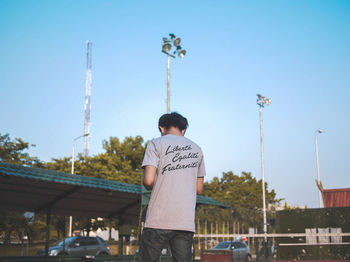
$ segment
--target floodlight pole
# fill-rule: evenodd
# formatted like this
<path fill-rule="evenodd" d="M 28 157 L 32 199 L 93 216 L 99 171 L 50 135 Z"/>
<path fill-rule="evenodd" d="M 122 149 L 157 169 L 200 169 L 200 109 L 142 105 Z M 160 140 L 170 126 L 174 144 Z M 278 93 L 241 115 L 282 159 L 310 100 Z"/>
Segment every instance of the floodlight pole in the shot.
<path fill-rule="evenodd" d="M 75 141 L 79 139 L 80 138 L 85 137 L 89 135 L 89 133 L 85 134 L 84 134 L 75 138 L 74 140 L 73 138 L 72 145 L 72 158 L 71 173 L 73 176 L 74 172 L 74 165 L 75 159 L 74 161 L 75 155 Z M 69 232 L 68 236 L 71 237 L 72 235 L 72 216 L 70 216 L 69 219 Z"/>
<path fill-rule="evenodd" d="M 168 53 L 167 60 L 167 113 L 170 113 L 170 56 Z"/>
<path fill-rule="evenodd" d="M 324 131 L 320 129 L 319 129 L 315 131 L 315 145 L 316 157 L 317 173 L 317 177 L 318 185 L 320 185 L 320 177 L 319 162 L 318 145 L 318 141 L 317 136 L 318 138 L 318 133 L 322 133 Z M 322 207 L 322 194 L 320 190 L 319 191 L 319 205 L 321 209 Z"/>
<path fill-rule="evenodd" d="M 264 159 L 263 140 L 263 128 L 262 111 L 263 105 L 259 105 L 259 109 L 260 125 L 260 135 L 261 153 L 261 164 L 262 180 L 262 184 L 263 202 L 263 226 L 264 238 L 266 242 L 267 240 L 267 226 L 266 209 L 266 205 L 265 186 L 264 167 Z"/>
<path fill-rule="evenodd" d="M 181 39 L 176 37 L 174 34 L 169 34 L 170 38 L 171 39 L 164 37 L 163 40 L 162 52 L 166 54 L 167 56 L 167 113 L 170 113 L 170 57 L 175 58 L 176 58 L 175 54 L 177 54 L 181 58 L 185 56 L 186 52 L 186 50 L 182 50 L 181 46 L 180 45 Z M 171 53 L 171 50 L 173 46 L 177 49 Z"/>
<path fill-rule="evenodd" d="M 267 227 L 266 206 L 266 201 L 265 186 L 264 165 L 264 160 L 263 139 L 263 127 L 262 112 L 262 108 L 266 105 L 270 105 L 271 101 L 271 100 L 265 97 L 258 94 L 258 98 L 257 103 L 259 106 L 260 129 L 260 134 L 261 154 L 261 162 L 262 182 L 263 203 L 263 224 L 264 242 L 264 246 L 263 244 L 264 250 L 264 255 L 265 261 L 267 258 Z"/>
<path fill-rule="evenodd" d="M 267 240 L 267 226 L 266 209 L 266 205 L 265 186 L 264 165 L 264 161 L 263 132 L 262 107 L 263 109 L 264 105 L 270 105 L 271 101 L 271 100 L 258 94 L 258 98 L 257 103 L 259 106 L 260 129 L 260 134 L 261 154 L 261 162 L 262 182 L 263 204 L 263 227 L 264 237 L 265 243 Z"/>

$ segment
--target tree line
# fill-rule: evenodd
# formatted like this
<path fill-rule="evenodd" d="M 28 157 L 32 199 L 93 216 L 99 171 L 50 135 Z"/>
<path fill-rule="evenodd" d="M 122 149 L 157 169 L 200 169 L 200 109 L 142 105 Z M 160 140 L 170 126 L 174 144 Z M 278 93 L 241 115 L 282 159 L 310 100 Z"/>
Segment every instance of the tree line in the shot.
<path fill-rule="evenodd" d="M 247 228 L 253 225 L 261 228 L 262 190 L 262 181 L 255 178 L 248 172 L 243 172 L 239 176 L 230 171 L 222 173 L 222 177 L 215 177 L 209 181 L 205 182 L 203 195 L 208 196 L 226 205 L 230 208 L 220 209 L 210 206 L 198 207 L 197 211 L 196 220 L 205 220 L 214 222 L 239 221 Z M 135 137 L 125 137 L 122 141 L 115 137 L 111 137 L 107 140 L 102 141 L 103 152 L 86 158 L 80 153 L 75 161 L 75 174 L 111 180 L 132 184 L 140 184 L 142 176 L 141 165 L 147 143 L 140 135 Z M 35 146 L 19 138 L 11 139 L 9 134 L 0 134 L 0 161 L 3 162 L 54 170 L 71 174 L 72 157 L 54 158 L 48 162 L 41 161 L 38 157 L 29 156 L 28 149 Z M 23 214 L 4 210 L 0 210 L 0 233 L 3 237 L 5 243 L 10 243 L 10 236 L 15 236 L 19 239 L 23 239 L 23 235 L 28 236 L 29 241 L 34 241 L 44 236 L 45 218 L 43 214 L 35 214 L 34 220 L 24 216 Z M 117 226 L 118 221 L 105 219 L 102 221 L 95 218 L 74 218 L 73 229 L 89 231 L 99 228 L 103 229 Z M 66 229 L 65 217 L 53 216 L 52 230 L 56 232 L 57 240 L 63 236 Z M 269 190 L 266 182 L 266 204 L 278 204 L 282 199 L 277 199 L 275 190 Z"/>

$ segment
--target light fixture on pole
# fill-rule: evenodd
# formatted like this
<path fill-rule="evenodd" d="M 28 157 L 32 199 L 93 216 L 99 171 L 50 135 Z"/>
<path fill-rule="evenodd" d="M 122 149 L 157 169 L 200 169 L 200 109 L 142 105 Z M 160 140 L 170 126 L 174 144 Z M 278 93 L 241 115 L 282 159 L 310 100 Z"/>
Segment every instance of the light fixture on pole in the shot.
<path fill-rule="evenodd" d="M 181 38 L 177 37 L 173 34 L 169 34 L 170 38 L 164 37 L 163 38 L 162 52 L 166 54 L 168 58 L 167 61 L 167 112 L 170 113 L 170 57 L 175 58 L 177 53 L 178 57 L 183 58 L 186 54 L 186 50 L 182 49 L 180 45 L 181 41 Z M 171 50 L 173 46 L 175 47 L 175 51 L 172 52 Z"/>
<path fill-rule="evenodd" d="M 315 131 L 315 145 L 316 157 L 317 173 L 317 182 L 318 186 L 321 185 L 320 177 L 319 164 L 318 146 L 318 138 L 317 140 L 318 134 L 324 133 L 322 129 L 319 129 Z M 321 209 L 322 207 L 322 194 L 320 189 L 319 191 L 319 203 Z"/>
<path fill-rule="evenodd" d="M 83 137 L 89 136 L 89 133 L 85 134 L 84 134 L 75 138 L 74 140 L 73 138 L 72 145 L 72 161 L 71 170 L 71 174 L 74 174 L 74 165 L 75 159 L 74 161 L 75 155 L 75 141 Z M 70 216 L 69 219 L 69 234 L 68 234 L 70 238 L 72 235 L 72 216 Z"/>
<path fill-rule="evenodd" d="M 262 113 L 262 109 L 265 105 L 269 106 L 271 103 L 271 99 L 265 97 L 259 94 L 257 94 L 258 97 L 257 102 L 258 106 L 259 104 L 260 127 L 260 134 L 261 154 L 261 162 L 262 182 L 263 204 L 263 227 L 264 237 L 265 243 L 267 240 L 267 228 L 266 209 L 266 205 L 265 186 L 264 167 L 264 159 L 263 140 L 263 126 Z"/>

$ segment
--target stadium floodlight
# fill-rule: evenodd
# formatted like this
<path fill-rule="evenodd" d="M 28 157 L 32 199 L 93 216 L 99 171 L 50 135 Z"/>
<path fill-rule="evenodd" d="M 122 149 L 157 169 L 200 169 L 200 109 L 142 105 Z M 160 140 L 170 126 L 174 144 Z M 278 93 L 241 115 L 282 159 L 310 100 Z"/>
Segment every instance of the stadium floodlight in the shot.
<path fill-rule="evenodd" d="M 186 50 L 183 50 L 181 46 L 180 47 L 181 39 L 181 38 L 175 36 L 175 35 L 171 33 L 169 34 L 170 38 L 164 37 L 163 38 L 162 52 L 166 54 L 168 58 L 167 69 L 167 112 L 170 113 L 170 57 L 175 58 L 176 58 L 176 54 L 177 54 L 179 58 L 183 58 L 186 54 Z M 171 52 L 171 50 L 173 46 L 175 47 L 175 51 Z"/>
<path fill-rule="evenodd" d="M 173 38 L 173 43 L 175 47 L 178 47 L 179 46 L 181 42 L 181 38 L 175 38 L 174 40 Z"/>
<path fill-rule="evenodd" d="M 171 49 L 172 46 L 171 45 L 169 42 L 165 42 L 162 47 L 162 52 L 163 52 L 168 54 Z"/>
<path fill-rule="evenodd" d="M 263 106 L 265 105 L 269 106 L 271 103 L 271 99 L 265 97 L 259 94 L 257 94 L 258 98 L 257 100 L 257 104 L 261 107 L 265 107 Z"/>
<path fill-rule="evenodd" d="M 182 58 L 186 55 L 186 50 L 181 50 L 179 52 L 178 50 L 178 55 L 181 59 Z"/>

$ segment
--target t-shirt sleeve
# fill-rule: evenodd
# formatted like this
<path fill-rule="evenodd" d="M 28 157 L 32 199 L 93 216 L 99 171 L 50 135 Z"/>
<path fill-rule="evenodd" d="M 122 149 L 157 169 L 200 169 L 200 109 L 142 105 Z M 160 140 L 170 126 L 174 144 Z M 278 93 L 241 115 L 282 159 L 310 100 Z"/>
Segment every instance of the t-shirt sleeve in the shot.
<path fill-rule="evenodd" d="M 200 160 L 199 165 L 197 177 L 204 177 L 206 174 L 204 161 L 204 157 L 202 155 L 201 162 Z"/>
<path fill-rule="evenodd" d="M 154 166 L 157 168 L 158 168 L 159 158 L 159 153 L 157 150 L 156 144 L 155 144 L 153 140 L 149 142 L 147 146 L 142 164 L 142 166 L 143 168 L 148 165 Z"/>

